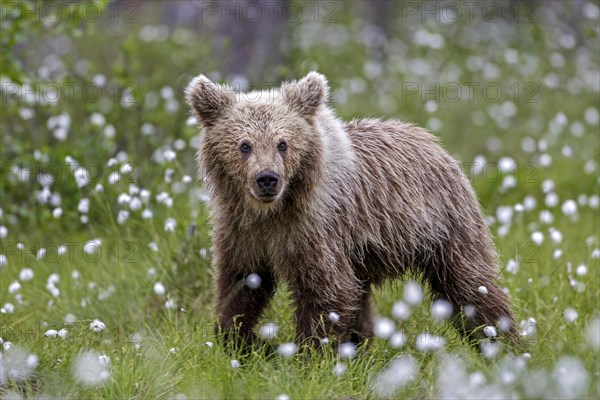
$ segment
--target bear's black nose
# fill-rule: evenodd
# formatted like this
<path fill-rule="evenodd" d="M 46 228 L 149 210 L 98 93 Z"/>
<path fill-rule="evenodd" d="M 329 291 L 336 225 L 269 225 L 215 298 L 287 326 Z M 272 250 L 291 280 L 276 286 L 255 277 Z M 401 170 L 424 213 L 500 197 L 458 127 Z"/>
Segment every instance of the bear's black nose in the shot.
<path fill-rule="evenodd" d="M 263 172 L 258 175 L 256 182 L 259 188 L 263 190 L 267 190 L 272 189 L 277 185 L 279 179 L 277 175 L 278 174 L 276 174 L 272 172 Z"/>

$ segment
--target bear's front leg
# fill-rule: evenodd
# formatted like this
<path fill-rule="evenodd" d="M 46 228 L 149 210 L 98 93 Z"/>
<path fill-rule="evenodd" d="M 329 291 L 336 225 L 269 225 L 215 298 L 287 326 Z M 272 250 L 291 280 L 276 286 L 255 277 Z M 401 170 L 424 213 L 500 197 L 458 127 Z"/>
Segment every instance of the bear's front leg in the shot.
<path fill-rule="evenodd" d="M 306 343 L 317 344 L 325 337 L 331 337 L 340 342 L 350 341 L 353 333 L 353 328 L 357 326 L 360 315 L 363 291 L 349 263 L 332 257 L 313 258 L 315 252 L 310 251 L 301 255 L 297 254 L 288 260 L 288 278 L 296 307 L 295 319 L 297 340 L 299 344 Z"/>
<path fill-rule="evenodd" d="M 225 341 L 234 340 L 235 347 L 243 347 L 251 344 L 257 339 L 252 330 L 275 291 L 276 285 L 273 273 L 265 268 L 254 273 L 260 277 L 260 282 L 257 286 L 256 281 L 245 282 L 249 274 L 237 273 L 228 270 L 224 267 L 217 266 L 217 295 L 216 308 L 218 319 L 215 329 L 217 333 L 222 332 Z"/>

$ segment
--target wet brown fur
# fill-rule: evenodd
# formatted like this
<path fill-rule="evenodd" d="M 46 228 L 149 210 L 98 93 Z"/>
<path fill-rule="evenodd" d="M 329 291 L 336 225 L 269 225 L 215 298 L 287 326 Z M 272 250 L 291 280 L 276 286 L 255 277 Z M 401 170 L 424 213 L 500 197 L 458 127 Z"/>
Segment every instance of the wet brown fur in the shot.
<path fill-rule="evenodd" d="M 461 319 L 460 328 L 465 335 L 477 336 L 478 328 L 485 325 L 501 326 L 505 336 L 516 337 L 516 329 L 507 295 L 494 284 L 498 271 L 494 247 L 472 187 L 457 164 L 426 130 L 407 123 L 369 119 L 342 123 L 325 104 L 328 94 L 327 82 L 323 76 L 313 72 L 301 80 L 269 91 L 235 94 L 228 87 L 215 84 L 203 76 L 195 77 L 186 90 L 187 101 L 198 122 L 204 126 L 198 158 L 201 173 L 211 194 L 214 262 L 217 274 L 216 278 L 218 325 L 226 332 L 231 331 L 236 321 L 239 337 L 252 341 L 254 337 L 252 330 L 275 291 L 279 281 L 285 281 L 291 289 L 296 308 L 297 340 L 317 339 L 332 333 L 341 340 L 360 340 L 372 334 L 371 288 L 391 278 L 399 278 L 411 274 L 422 277 L 434 294 L 451 302 L 457 311 L 472 305 L 476 313 Z M 254 196 L 256 176 L 262 171 L 273 171 L 281 178 L 281 194 L 275 201 L 265 203 Z M 260 288 L 253 290 L 239 283 L 250 273 L 258 273 L 263 280 Z M 331 324 L 326 317 L 333 310 L 340 315 L 339 323 Z M 253 150 L 247 155 L 240 151 L 241 142 L 248 142 Z M 282 152 L 276 148 L 281 141 L 286 141 L 288 149 Z M 477 290 L 480 286 L 487 287 L 487 295 Z"/>

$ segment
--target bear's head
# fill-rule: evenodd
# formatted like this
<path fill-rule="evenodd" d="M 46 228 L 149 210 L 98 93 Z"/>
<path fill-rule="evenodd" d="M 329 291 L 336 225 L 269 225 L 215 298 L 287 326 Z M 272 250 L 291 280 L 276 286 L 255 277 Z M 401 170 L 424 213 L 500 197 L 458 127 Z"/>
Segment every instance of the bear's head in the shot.
<path fill-rule="evenodd" d="M 309 189 L 321 162 L 322 137 L 319 127 L 319 113 L 324 110 L 328 92 L 328 85 L 325 77 L 315 72 L 311 72 L 301 80 L 287 83 L 278 88 L 264 91 L 254 91 L 246 93 L 235 93 L 230 87 L 213 83 L 203 75 L 194 78 L 185 91 L 187 102 L 198 123 L 204 128 L 201 134 L 198 158 L 201 173 L 214 193 L 228 197 L 233 201 L 243 200 L 259 211 L 266 211 L 282 203 L 283 199 Z"/>

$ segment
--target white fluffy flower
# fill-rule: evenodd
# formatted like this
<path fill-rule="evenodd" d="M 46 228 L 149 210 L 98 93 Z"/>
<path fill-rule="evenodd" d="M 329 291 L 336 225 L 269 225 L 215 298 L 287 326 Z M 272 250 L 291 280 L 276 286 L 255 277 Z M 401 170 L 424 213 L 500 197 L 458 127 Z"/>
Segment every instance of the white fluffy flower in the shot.
<path fill-rule="evenodd" d="M 154 284 L 153 289 L 154 293 L 159 296 L 164 296 L 166 292 L 166 290 L 164 286 L 161 282 L 158 282 Z"/>
<path fill-rule="evenodd" d="M 417 371 L 417 363 L 414 358 L 408 355 L 406 355 L 393 360 L 379 375 L 377 375 L 373 383 L 373 388 L 376 393 L 385 398 L 391 398 L 396 391 L 415 379 Z"/>
<path fill-rule="evenodd" d="M 19 279 L 22 281 L 29 281 L 34 278 L 34 273 L 32 269 L 28 268 L 24 268 L 20 273 L 19 275 Z"/>
<path fill-rule="evenodd" d="M 106 363 L 106 357 L 94 351 L 85 351 L 87 352 L 80 353 L 73 362 L 72 373 L 76 381 L 80 384 L 87 386 L 97 386 L 107 381 L 110 377 L 110 363 Z"/>
<path fill-rule="evenodd" d="M 566 201 L 562 205 L 561 209 L 563 213 L 563 214 L 568 216 L 573 215 L 577 213 L 577 204 L 574 200 L 570 199 Z"/>
<path fill-rule="evenodd" d="M 279 329 L 277 324 L 272 322 L 270 322 L 261 326 L 260 330 L 259 331 L 259 335 L 262 339 L 267 340 L 272 339 L 276 337 Z"/>
<path fill-rule="evenodd" d="M 431 308 L 431 313 L 434 320 L 438 321 L 442 321 L 450 317 L 453 311 L 453 305 L 447 301 L 442 299 L 437 299 L 439 300 L 434 301 Z"/>
<path fill-rule="evenodd" d="M 255 273 L 251 273 L 246 277 L 245 282 L 246 286 L 251 289 L 257 289 L 261 286 L 262 280 L 262 279 L 259 275 Z"/>
<path fill-rule="evenodd" d="M 83 214 L 87 214 L 89 211 L 89 206 L 90 202 L 88 198 L 81 198 L 78 204 L 78 211 Z"/>
<path fill-rule="evenodd" d="M 355 343 L 347 342 L 346 343 L 342 343 L 340 344 L 338 349 L 338 353 L 341 358 L 352 359 L 356 354 L 356 348 L 354 344 Z"/>
<path fill-rule="evenodd" d="M 164 228 L 165 232 L 174 232 L 176 227 L 177 222 L 176 221 L 174 218 L 167 218 L 165 222 Z"/>
<path fill-rule="evenodd" d="M 497 335 L 497 331 L 495 327 L 493 326 L 485 326 L 483 329 L 484 334 L 488 337 L 496 337 Z"/>
<path fill-rule="evenodd" d="M 90 329 L 91 329 L 95 332 L 99 332 L 103 331 L 106 327 L 106 325 L 101 321 L 97 319 L 94 319 L 90 324 Z"/>
<path fill-rule="evenodd" d="M 402 301 L 398 301 L 393 304 L 392 313 L 392 314 L 396 319 L 400 320 L 404 320 L 408 319 L 411 315 L 411 313 L 412 313 L 410 308 L 406 303 Z"/>
<path fill-rule="evenodd" d="M 290 343 L 284 343 L 278 346 L 277 351 L 281 356 L 286 357 L 290 357 L 294 355 L 297 351 L 298 346 L 294 343 L 292 342 L 288 342 Z"/>
<path fill-rule="evenodd" d="M 417 336 L 416 342 L 416 346 L 417 350 L 424 352 L 435 351 L 443 348 L 445 344 L 445 340 L 443 337 L 430 334 L 431 333 L 422 333 Z"/>
<path fill-rule="evenodd" d="M 412 305 L 416 305 L 420 304 L 423 298 L 423 291 L 420 285 L 413 281 L 408 281 L 404 286 L 404 299 L 408 304 Z"/>
<path fill-rule="evenodd" d="M 390 337 L 394 333 L 395 329 L 395 325 L 393 321 L 387 318 L 383 317 L 377 317 L 374 322 L 374 335 L 377 337 L 386 339 Z"/>

